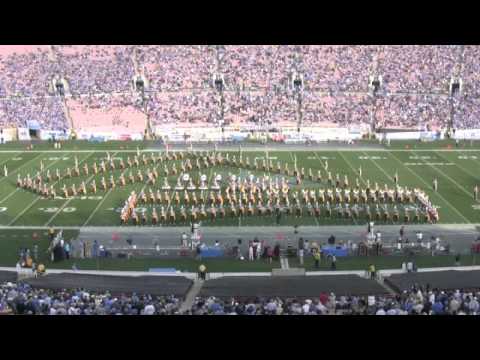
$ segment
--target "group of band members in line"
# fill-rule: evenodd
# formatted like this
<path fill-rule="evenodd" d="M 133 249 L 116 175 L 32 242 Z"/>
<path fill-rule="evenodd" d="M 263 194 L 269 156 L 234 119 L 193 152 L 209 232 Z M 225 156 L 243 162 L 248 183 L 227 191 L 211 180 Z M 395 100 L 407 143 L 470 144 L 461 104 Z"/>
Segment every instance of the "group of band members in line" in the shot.
<path fill-rule="evenodd" d="M 403 203 L 412 198 L 412 194 L 419 191 L 403 189 L 398 186 L 398 173 L 395 173 L 394 180 L 397 190 L 389 189 L 385 186 L 385 191 L 379 191 L 377 182 L 375 185 L 375 192 L 370 190 L 369 180 L 366 180 L 366 190 L 360 190 L 360 180 L 356 177 L 356 188 L 349 190 L 349 178 L 345 175 L 342 183 L 338 172 L 334 181 L 331 173 L 328 169 L 328 161 L 325 161 L 326 180 L 329 186 L 335 186 L 335 193 L 330 189 L 324 191 L 320 189 L 319 202 L 331 202 L 342 203 L 344 197 L 346 202 L 353 200 L 354 203 L 380 202 L 398 200 Z M 274 171 L 272 162 L 264 160 L 261 168 L 255 158 L 252 168 L 247 155 L 245 164 L 241 155 L 238 162 L 234 154 L 231 160 L 228 153 L 224 159 L 221 153 L 186 153 L 195 159 L 195 169 L 199 170 L 203 168 L 219 165 L 235 166 L 267 171 Z M 23 179 L 18 174 L 17 186 L 28 189 L 47 197 L 56 198 L 56 191 L 53 185 L 46 185 L 53 180 L 59 181 L 61 177 L 58 167 L 54 177 L 47 169 L 45 183 L 43 183 L 41 174 L 44 170 L 43 160 L 40 164 L 41 171 L 32 179 L 29 174 Z M 174 153 L 156 156 L 152 153 L 149 159 L 144 153 L 140 161 L 146 166 L 150 164 L 154 165 L 165 160 L 182 160 L 180 167 L 182 172 L 178 180 L 175 189 L 180 190 L 184 188 L 180 179 L 185 176 L 184 172 L 194 170 L 190 158 L 183 160 L 186 156 L 183 152 Z M 248 183 L 246 178 L 242 184 L 239 176 L 238 183 L 239 190 L 244 193 L 246 189 L 250 191 L 250 202 L 255 203 L 255 199 L 251 196 L 258 188 L 259 200 L 261 202 L 261 191 L 265 191 L 265 176 L 260 187 L 258 182 L 252 186 L 252 178 Z M 70 189 L 64 184 L 62 191 L 65 198 L 79 194 L 88 195 L 87 184 L 83 180 L 78 189 L 76 185 L 72 184 Z M 292 173 L 288 168 L 288 163 L 285 163 L 284 172 L 287 176 L 295 176 L 297 185 L 301 184 L 302 180 L 306 178 L 304 168 L 300 170 L 295 166 Z M 146 177 L 148 185 L 155 185 L 159 175 L 157 169 L 153 166 L 153 170 L 147 169 Z M 103 191 L 114 189 L 117 183 L 111 173 L 108 185 L 104 176 L 99 183 Z M 128 178 L 128 183 L 144 182 L 144 174 L 138 169 L 135 177 L 131 171 Z M 75 157 L 75 166 L 72 173 L 70 168 L 66 169 L 65 177 L 81 176 L 77 157 Z M 140 167 L 139 152 L 132 160 L 128 156 L 127 161 L 128 168 Z M 322 173 L 319 169 L 315 178 L 311 168 L 309 168 L 308 180 L 322 182 Z M 179 174 L 174 163 L 170 169 L 164 164 L 164 176 Z M 235 181 L 226 190 L 227 200 L 235 202 L 235 198 L 230 200 L 230 190 L 234 191 L 231 197 L 235 196 Z M 207 190 L 205 174 L 197 183 L 200 190 Z M 116 170 L 115 160 L 107 153 L 107 161 L 111 170 Z M 118 185 L 125 186 L 127 182 L 123 173 L 119 176 Z M 90 184 L 91 193 L 96 194 L 98 188 L 94 179 Z M 104 174 L 107 170 L 107 164 L 103 159 L 100 164 L 100 172 Z M 99 170 L 95 162 L 91 168 L 94 175 L 98 174 Z M 122 157 L 119 162 L 119 169 L 126 170 L 125 165 Z M 220 190 L 215 175 L 212 189 Z M 89 166 L 84 163 L 83 170 L 85 176 L 89 174 Z M 162 189 L 171 190 L 166 177 Z M 278 181 L 274 190 L 271 181 L 268 189 L 274 193 L 278 188 Z M 187 190 L 196 190 L 191 178 Z M 438 190 L 438 181 L 434 178 L 433 185 L 434 192 Z M 474 199 L 478 200 L 478 186 L 474 187 Z M 277 162 L 277 173 L 282 173 L 280 162 Z M 282 192 L 285 191 L 285 180 L 282 178 Z M 362 178 L 362 171 L 361 166 L 358 170 L 358 175 Z M 434 218 L 438 218 L 438 213 L 434 211 Z M 430 204 L 426 204 L 426 208 L 433 208 Z M 308 190 L 302 190 L 304 197 Z M 292 200 L 297 201 L 295 194 Z M 195 203 L 195 193 L 192 198 Z M 8 173 L 6 167 L 3 172 Z M 189 199 L 188 194 L 185 199 Z M 248 202 L 244 198 L 244 203 Z"/>
<path fill-rule="evenodd" d="M 403 221 L 408 222 L 412 219 L 417 222 L 422 221 L 434 223 L 439 220 L 438 211 L 431 203 L 427 195 L 420 189 L 411 190 L 397 186 L 396 190 L 390 189 L 386 186 L 381 190 L 376 182 L 374 189 L 328 189 L 311 190 L 302 189 L 300 193 L 290 190 L 287 183 L 283 182 L 281 187 L 276 183 L 270 182 L 266 187 L 258 186 L 253 182 L 241 184 L 237 192 L 235 180 L 231 180 L 227 188 L 215 191 L 201 191 L 198 200 L 195 192 L 189 192 L 183 189 L 183 197 L 180 192 L 176 190 L 171 198 L 169 191 L 164 191 L 163 196 L 159 189 L 155 192 L 149 188 L 148 193 L 141 191 L 138 195 L 133 191 L 126 201 L 121 211 L 121 222 L 126 225 L 131 218 L 135 224 L 140 224 L 139 216 L 135 211 L 138 204 L 154 204 L 161 205 L 159 218 L 154 207 L 152 214 L 152 224 L 157 224 L 159 219 L 163 222 L 175 223 L 177 219 L 175 208 L 179 208 L 180 216 L 180 222 L 192 221 L 210 218 L 213 222 L 217 217 L 224 218 L 228 215 L 232 217 L 243 216 L 271 216 L 280 212 L 297 217 L 302 217 L 305 211 L 308 216 L 319 217 L 323 215 L 327 217 L 354 218 L 364 217 L 369 220 L 401 221 L 400 214 L 397 204 L 416 205 L 415 215 L 411 218 L 409 209 L 404 211 Z M 147 214 L 143 211 L 141 223 L 147 223 Z M 387 204 L 393 205 L 392 211 L 389 210 Z M 374 212 L 370 205 L 375 205 Z"/>

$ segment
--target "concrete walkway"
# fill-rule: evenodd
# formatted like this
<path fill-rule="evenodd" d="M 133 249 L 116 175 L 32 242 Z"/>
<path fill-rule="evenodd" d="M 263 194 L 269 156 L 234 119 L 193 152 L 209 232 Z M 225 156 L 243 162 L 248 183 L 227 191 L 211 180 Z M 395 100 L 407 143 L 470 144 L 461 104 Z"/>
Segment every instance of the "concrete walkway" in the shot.
<path fill-rule="evenodd" d="M 204 281 L 200 280 L 195 280 L 185 299 L 180 308 L 180 313 L 182 314 L 188 310 L 190 310 L 193 304 L 195 299 L 199 293 L 202 287 L 203 287 Z"/>

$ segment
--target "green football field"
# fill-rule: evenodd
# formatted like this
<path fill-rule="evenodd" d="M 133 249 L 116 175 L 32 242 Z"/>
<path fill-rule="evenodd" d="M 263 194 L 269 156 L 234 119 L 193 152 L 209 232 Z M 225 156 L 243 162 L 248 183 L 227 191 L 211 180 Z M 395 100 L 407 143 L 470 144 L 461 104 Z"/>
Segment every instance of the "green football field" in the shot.
<path fill-rule="evenodd" d="M 473 200 L 473 189 L 476 184 L 480 185 L 480 149 L 478 144 L 463 143 L 458 148 L 451 142 L 428 144 L 406 142 L 397 144 L 387 149 L 367 149 L 363 151 L 350 150 L 342 151 L 328 150 L 314 151 L 306 147 L 301 151 L 274 150 L 273 144 L 267 154 L 275 166 L 278 160 L 292 169 L 296 158 L 298 169 L 305 167 L 305 174 L 310 167 L 315 175 L 320 168 L 324 178 L 326 161 L 333 177 L 338 173 L 342 182 L 345 174 L 351 184 L 355 184 L 360 166 L 364 175 L 359 180 L 363 189 L 368 178 L 372 186 L 377 181 L 381 188 L 386 184 L 393 188 L 393 175 L 398 172 L 400 186 L 420 188 L 427 192 L 432 203 L 439 208 L 440 224 L 459 224 L 480 223 L 480 202 Z M 119 210 L 132 190 L 138 192 L 150 189 L 145 183 L 139 182 L 112 190 L 102 191 L 99 186 L 102 175 L 93 176 L 91 170 L 89 176 L 51 181 L 57 190 L 57 195 L 62 196 L 61 189 L 64 184 L 68 186 L 74 183 L 78 186 L 83 179 L 87 184 L 96 179 L 98 191 L 96 195 L 78 196 L 71 198 L 45 199 L 30 191 L 17 188 L 16 184 L 17 176 L 35 175 L 40 169 L 40 161 L 44 164 L 44 176 L 48 168 L 53 175 L 58 167 L 63 177 L 66 167 L 73 168 L 76 156 L 80 164 L 80 170 L 85 162 L 91 167 L 94 161 L 98 164 L 108 151 L 118 162 L 121 157 L 126 162 L 127 156 L 133 157 L 138 146 L 149 157 L 151 152 L 149 143 L 114 143 L 92 144 L 84 142 L 72 142 L 65 145 L 62 150 L 54 150 L 50 143 L 45 143 L 34 147 L 33 151 L 27 150 L 22 145 L 10 144 L 0 146 L 0 226 L 16 227 L 27 226 L 37 227 L 52 226 L 57 227 L 70 226 L 74 227 L 119 225 Z M 342 218 L 310 217 L 305 213 L 300 219 L 290 216 L 283 216 L 280 221 L 281 225 L 354 225 L 358 221 Z M 213 222 L 205 220 L 203 226 L 245 226 L 257 225 L 275 226 L 276 220 L 275 216 L 234 218 L 228 216 Z M 230 173 L 245 177 L 250 170 L 233 167 L 215 167 L 202 171 L 211 179 L 215 173 L 225 177 Z M 267 155 L 266 151 L 251 151 L 243 150 L 243 157 L 249 157 L 251 163 L 256 157 L 260 164 Z M 326 184 L 305 180 L 301 186 L 293 186 L 294 190 L 326 188 Z M 163 183 L 163 163 L 157 167 L 161 180 L 152 188 L 155 192 Z M 106 172 L 107 183 L 111 173 L 117 178 L 123 172 L 117 168 L 116 172 Z M 150 213 L 153 206 L 159 211 L 160 205 L 139 205 Z M 438 181 L 439 192 L 432 191 L 432 182 L 435 177 Z M 170 186 L 175 187 L 177 176 L 168 176 Z M 179 170 L 180 160 L 167 162 L 169 167 L 174 163 Z M 151 164 L 138 168 L 144 173 L 147 168 L 152 168 Z M 8 167 L 8 177 L 3 176 L 4 164 Z M 230 156 L 239 156 L 239 151 L 229 151 Z M 255 175 L 263 176 L 265 172 L 252 170 Z M 198 177 L 200 172 L 193 170 L 190 175 Z"/>

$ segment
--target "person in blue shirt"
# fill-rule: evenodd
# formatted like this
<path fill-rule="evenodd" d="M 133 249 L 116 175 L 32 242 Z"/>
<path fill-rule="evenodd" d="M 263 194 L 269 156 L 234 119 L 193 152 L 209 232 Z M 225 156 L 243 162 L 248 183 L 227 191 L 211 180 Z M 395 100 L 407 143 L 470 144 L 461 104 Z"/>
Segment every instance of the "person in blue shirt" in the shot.
<path fill-rule="evenodd" d="M 433 304 L 432 309 L 433 313 L 436 315 L 442 315 L 444 312 L 444 306 L 442 302 L 438 300 Z"/>

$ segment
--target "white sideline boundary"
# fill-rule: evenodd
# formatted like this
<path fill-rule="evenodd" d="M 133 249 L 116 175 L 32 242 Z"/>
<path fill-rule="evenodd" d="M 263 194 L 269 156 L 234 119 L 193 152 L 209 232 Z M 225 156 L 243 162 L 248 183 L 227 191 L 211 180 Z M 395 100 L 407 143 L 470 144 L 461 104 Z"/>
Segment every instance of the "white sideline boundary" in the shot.
<path fill-rule="evenodd" d="M 342 143 L 338 145 L 343 147 L 339 150 L 332 146 L 331 150 L 327 148 L 318 150 L 309 149 L 306 145 L 304 149 L 294 149 L 278 147 L 279 148 L 272 147 L 271 152 L 289 152 L 293 151 L 298 152 L 309 152 L 316 151 L 323 152 L 335 151 L 370 152 L 446 152 L 456 152 L 460 153 L 465 152 L 480 152 L 480 149 L 396 149 L 374 148 L 344 148 Z M 91 152 L 98 153 L 113 152 L 117 151 L 123 153 L 136 153 L 138 150 L 128 149 L 120 150 L 117 148 L 112 149 L 92 150 L 71 150 L 67 149 L 51 150 L 30 150 L 23 153 L 48 153 L 57 154 L 62 152 L 75 153 L 86 153 Z M 246 148 L 242 148 L 242 152 L 264 152 L 264 147 L 257 146 L 259 147 Z M 165 152 L 165 150 L 156 148 L 140 149 L 140 153 Z M 169 149 L 169 152 L 174 152 L 187 151 L 186 147 L 179 149 Z M 0 153 L 18 153 L 18 150 L 0 150 Z M 235 151 L 226 149 L 221 151 Z"/>
<path fill-rule="evenodd" d="M 84 274 L 108 276 L 127 276 L 131 277 L 148 276 L 160 276 L 185 277 L 194 280 L 198 277 L 196 272 L 182 272 L 178 271 L 175 273 L 166 272 L 130 271 L 112 271 L 90 270 L 48 269 L 46 274 L 60 274 L 64 273 L 71 274 Z M 217 272 L 215 273 L 208 273 L 208 279 L 217 279 L 225 277 L 272 277 L 272 272 Z M 335 276 L 344 275 L 356 275 L 361 277 L 365 277 L 365 271 L 354 270 L 350 271 L 307 271 L 305 276 L 327 276 L 331 275 Z M 446 271 L 476 271 L 480 270 L 480 266 L 461 266 L 457 267 L 424 268 L 418 269 L 417 273 L 422 273 Z M 400 269 L 386 269 L 377 271 L 382 277 L 388 277 L 394 274 L 401 274 L 406 272 Z M 4 271 L 17 272 L 16 268 L 12 267 L 0 267 L 0 271 Z"/>

